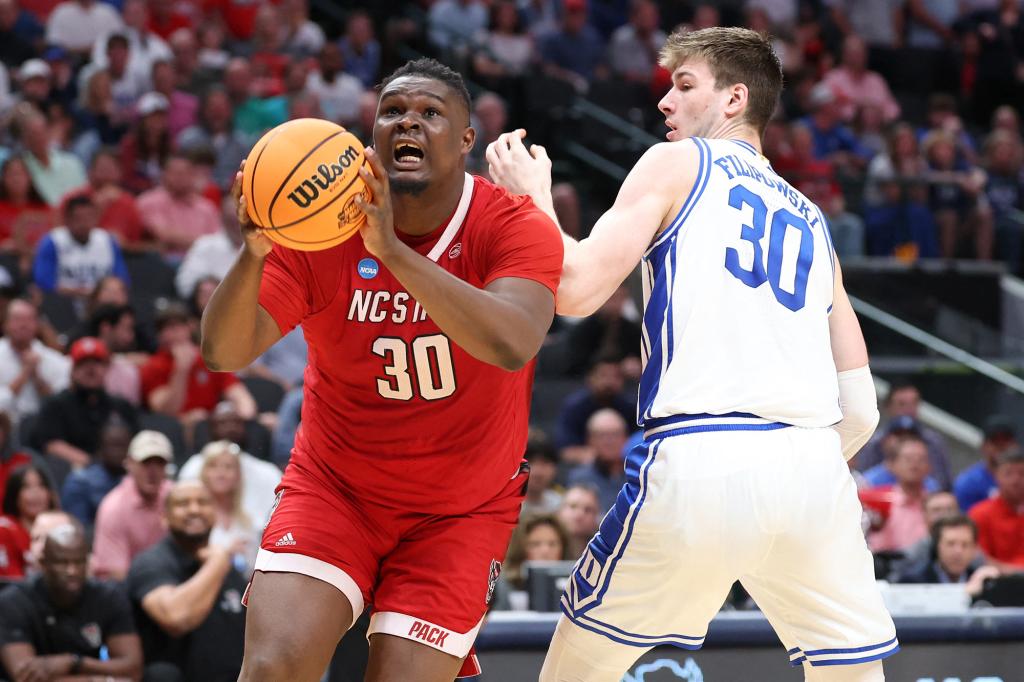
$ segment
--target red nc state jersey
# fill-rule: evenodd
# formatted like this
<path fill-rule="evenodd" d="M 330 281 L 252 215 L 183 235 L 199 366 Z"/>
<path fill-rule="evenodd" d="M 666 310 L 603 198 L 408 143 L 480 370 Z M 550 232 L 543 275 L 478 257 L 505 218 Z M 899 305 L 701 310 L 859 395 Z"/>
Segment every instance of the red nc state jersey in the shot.
<path fill-rule="evenodd" d="M 301 423 L 289 467 L 302 468 L 327 485 L 337 486 L 385 505 L 441 514 L 464 513 L 495 497 L 517 473 L 525 448 L 534 362 L 513 373 L 475 359 L 449 339 L 397 279 L 366 250 L 359 235 L 335 247 L 321 252 L 300 252 L 276 246 L 266 259 L 259 300 L 284 333 L 301 323 L 309 348 Z M 451 221 L 421 238 L 398 233 L 405 243 L 457 277 L 481 289 L 500 277 L 533 279 L 556 292 L 564 253 L 558 229 L 528 198 L 513 195 L 483 179 L 466 175 L 463 194 Z"/>

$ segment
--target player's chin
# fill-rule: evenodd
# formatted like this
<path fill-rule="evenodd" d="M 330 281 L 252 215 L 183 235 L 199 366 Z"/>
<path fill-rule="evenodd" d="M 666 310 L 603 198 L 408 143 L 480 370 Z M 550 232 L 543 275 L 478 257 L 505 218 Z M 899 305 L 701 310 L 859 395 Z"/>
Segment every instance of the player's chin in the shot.
<path fill-rule="evenodd" d="M 392 193 L 399 194 L 418 195 L 428 188 L 433 177 L 426 166 L 414 169 L 392 168 L 388 174 L 389 185 Z"/>

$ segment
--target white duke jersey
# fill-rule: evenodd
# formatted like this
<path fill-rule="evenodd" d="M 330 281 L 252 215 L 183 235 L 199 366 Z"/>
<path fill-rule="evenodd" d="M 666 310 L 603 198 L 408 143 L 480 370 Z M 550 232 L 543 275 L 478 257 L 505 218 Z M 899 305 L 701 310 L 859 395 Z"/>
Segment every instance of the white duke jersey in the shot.
<path fill-rule="evenodd" d="M 643 371 L 639 389 L 638 422 L 649 435 L 674 429 L 713 430 L 777 428 L 784 424 L 806 427 L 826 427 L 841 420 L 836 370 L 832 356 L 828 319 L 832 306 L 835 263 L 832 244 L 822 211 L 773 171 L 768 161 L 745 141 L 691 138 L 701 152 L 696 184 L 672 223 L 654 241 L 642 261 L 645 308 L 643 322 Z"/>

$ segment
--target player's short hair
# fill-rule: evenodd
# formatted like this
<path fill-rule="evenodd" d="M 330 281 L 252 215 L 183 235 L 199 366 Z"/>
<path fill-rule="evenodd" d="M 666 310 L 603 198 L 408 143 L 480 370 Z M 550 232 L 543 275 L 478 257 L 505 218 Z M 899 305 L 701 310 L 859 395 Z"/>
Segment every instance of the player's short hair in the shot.
<path fill-rule="evenodd" d="M 416 76 L 441 82 L 446 85 L 461 98 L 468 115 L 472 110 L 471 97 L 463 79 L 459 73 L 438 61 L 431 58 L 420 58 L 408 62 L 397 69 L 384 79 L 380 86 L 380 90 L 398 78 L 408 76 Z"/>
<path fill-rule="evenodd" d="M 978 530 L 976 525 L 973 520 L 963 514 L 959 514 L 954 516 L 942 518 L 936 521 L 932 526 L 930 534 L 933 545 L 932 550 L 933 554 L 937 554 L 938 545 L 941 539 L 942 533 L 946 528 L 953 528 L 966 527 L 970 529 L 975 544 L 978 538 Z"/>
<path fill-rule="evenodd" d="M 696 31 L 681 29 L 672 33 L 661 48 L 659 61 L 662 66 L 672 72 L 687 60 L 697 58 L 707 62 L 718 90 L 739 83 L 746 85 L 748 90 L 748 105 L 743 117 L 761 134 L 774 113 L 782 90 L 783 76 L 780 62 L 772 47 L 769 36 L 745 28 L 729 27 L 713 27 Z"/>

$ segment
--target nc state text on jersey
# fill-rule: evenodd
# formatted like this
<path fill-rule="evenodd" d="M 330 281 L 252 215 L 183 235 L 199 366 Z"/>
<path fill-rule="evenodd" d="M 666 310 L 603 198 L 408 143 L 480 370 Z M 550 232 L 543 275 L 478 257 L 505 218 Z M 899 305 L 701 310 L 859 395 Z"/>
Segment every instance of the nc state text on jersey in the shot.
<path fill-rule="evenodd" d="M 405 291 L 394 292 L 383 290 L 375 291 L 371 290 L 355 289 L 352 294 L 347 320 L 352 321 L 379 323 L 389 320 L 393 323 L 398 324 L 409 322 L 413 323 L 425 321 L 428 317 L 424 309 Z"/>

